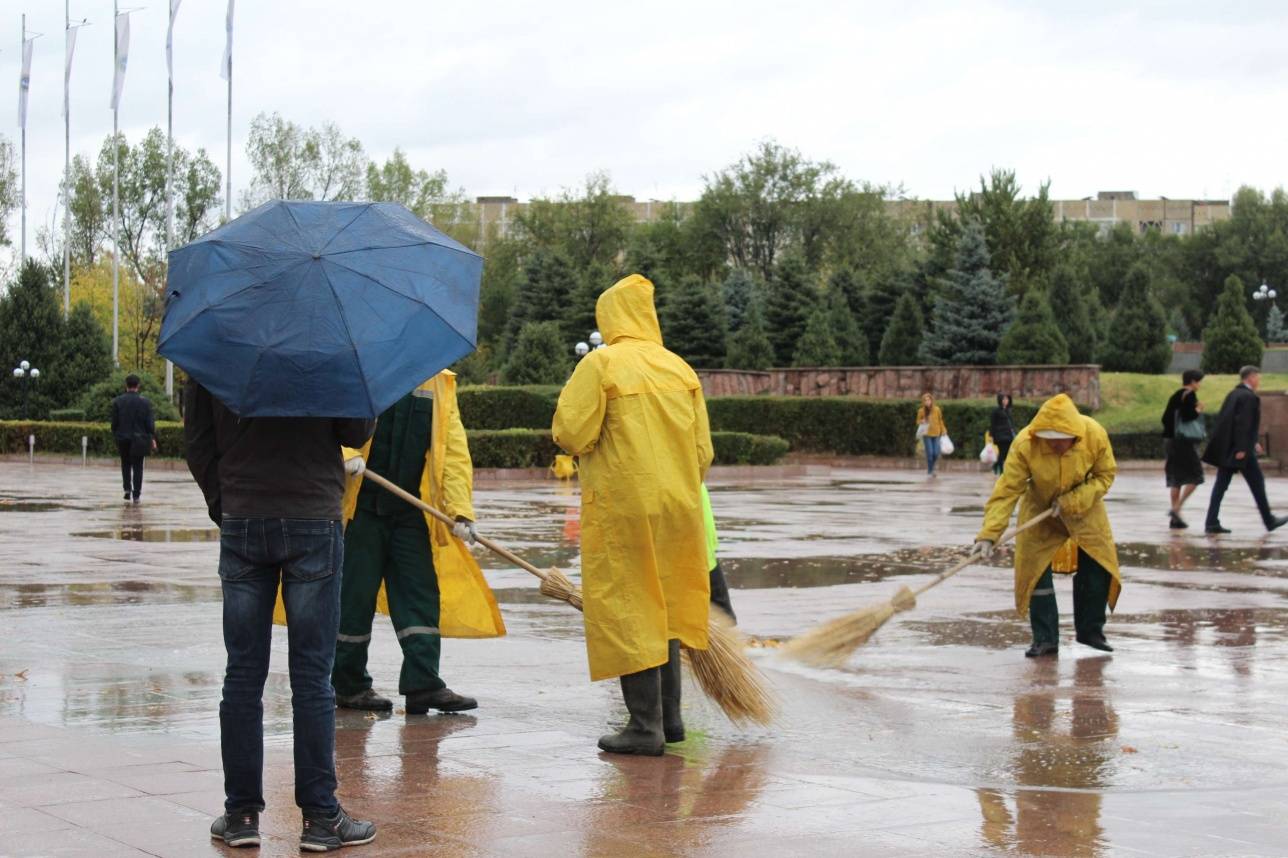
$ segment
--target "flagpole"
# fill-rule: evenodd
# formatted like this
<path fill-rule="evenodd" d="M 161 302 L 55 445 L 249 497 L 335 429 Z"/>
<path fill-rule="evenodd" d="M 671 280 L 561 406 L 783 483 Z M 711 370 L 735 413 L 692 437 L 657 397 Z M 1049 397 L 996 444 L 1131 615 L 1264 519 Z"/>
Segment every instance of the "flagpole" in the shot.
<path fill-rule="evenodd" d="M 22 120 L 20 132 L 21 160 L 21 229 L 20 262 L 25 265 L 26 257 L 27 214 L 26 175 L 26 118 L 24 114 Z M 20 61 L 25 60 L 27 32 L 25 22 L 26 16 L 24 12 L 21 17 Z"/>
<path fill-rule="evenodd" d="M 63 250 L 64 296 L 64 313 L 66 319 L 70 312 L 70 234 L 68 218 L 69 213 L 70 181 L 70 127 L 69 104 L 69 71 L 66 55 L 66 45 L 71 33 L 69 4 L 71 0 L 65 0 L 65 58 L 64 81 L 64 102 L 63 109 L 65 124 L 65 158 L 63 188 L 63 230 L 64 246 Z"/>
<path fill-rule="evenodd" d="M 113 352 L 114 365 L 119 367 L 119 249 L 120 245 L 119 224 L 119 98 L 113 98 L 113 133 L 112 137 L 113 155 Z M 114 57 L 113 70 L 114 78 L 119 72 L 119 0 L 114 0 L 113 38 L 114 44 Z"/>
<path fill-rule="evenodd" d="M 232 147 L 232 114 L 233 92 L 233 78 L 232 69 L 233 65 L 232 52 L 230 43 L 227 67 L 227 100 L 226 165 L 225 221 L 231 221 L 232 179 L 231 159 Z M 230 4 L 228 27 L 230 41 L 232 24 L 231 11 L 233 0 L 229 0 Z"/>
<path fill-rule="evenodd" d="M 166 263 L 168 269 L 168 254 L 173 245 L 173 101 L 174 85 L 172 56 L 173 28 L 176 11 L 174 0 L 170 4 L 167 38 L 168 93 L 167 100 L 167 161 L 165 237 Z M 174 364 L 167 358 L 165 366 L 165 389 L 168 397 L 173 398 L 174 388 Z"/>

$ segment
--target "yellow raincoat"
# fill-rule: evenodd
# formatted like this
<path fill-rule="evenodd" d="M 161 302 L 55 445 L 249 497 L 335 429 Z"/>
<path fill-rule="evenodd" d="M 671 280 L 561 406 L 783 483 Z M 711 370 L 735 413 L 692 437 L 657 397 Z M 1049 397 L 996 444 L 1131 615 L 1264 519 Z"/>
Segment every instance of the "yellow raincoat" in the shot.
<path fill-rule="evenodd" d="M 429 515 L 425 515 L 440 595 L 439 633 L 444 637 L 463 638 L 485 638 L 505 635 L 505 628 L 495 598 L 468 547 L 452 535 L 451 528 Z M 466 436 L 457 405 L 455 375 L 443 370 L 418 388 L 431 393 L 434 401 L 430 443 L 419 493 L 422 500 L 453 518 L 476 519 L 472 503 L 472 465 Z M 363 476 L 348 477 L 342 504 L 345 525 L 354 517 Z M 345 460 L 359 454 L 367 461 L 371 444 L 370 440 L 361 450 L 342 448 Z M 383 583 L 377 601 L 377 611 L 386 614 L 390 611 Z M 280 589 L 274 619 L 278 624 L 286 624 Z"/>
<path fill-rule="evenodd" d="M 608 679 L 661 665 L 668 661 L 668 640 L 678 638 L 686 648 L 706 649 L 708 639 L 709 582 L 700 485 L 713 457 L 706 407 L 698 377 L 682 359 L 664 348 L 653 302 L 653 284 L 637 274 L 620 281 L 600 296 L 596 309 L 598 327 L 609 345 L 584 357 L 560 395 L 553 423 L 554 440 L 568 453 L 579 456 L 582 514 L 582 582 L 586 639 L 592 680 Z"/>
<path fill-rule="evenodd" d="M 1060 501 L 1060 519 L 1049 519 L 1016 536 L 1015 556 L 1015 605 L 1021 617 L 1027 615 L 1032 592 L 1046 568 L 1055 562 L 1054 571 L 1073 571 L 1074 565 L 1067 562 L 1079 547 L 1112 575 L 1108 603 L 1113 609 L 1122 586 L 1116 548 L 1103 498 L 1116 478 L 1116 464 L 1106 431 L 1094 419 L 1081 415 L 1067 394 L 1060 394 L 1045 402 L 1031 423 L 1017 434 L 1004 468 L 986 505 L 984 523 L 976 539 L 996 541 L 1006 529 L 1016 502 L 1021 503 L 1017 521 L 1021 524 Z M 1033 433 L 1043 430 L 1053 430 L 1076 436 L 1076 443 L 1062 456 L 1057 456 Z"/>

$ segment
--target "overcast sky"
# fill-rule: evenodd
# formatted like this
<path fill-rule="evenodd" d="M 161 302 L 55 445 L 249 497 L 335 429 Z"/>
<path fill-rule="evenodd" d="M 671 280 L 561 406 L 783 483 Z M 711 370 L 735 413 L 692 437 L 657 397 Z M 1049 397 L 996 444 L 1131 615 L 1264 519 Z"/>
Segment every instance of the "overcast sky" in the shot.
<path fill-rule="evenodd" d="M 250 118 L 274 110 L 301 124 L 335 121 L 379 160 L 401 145 L 417 168 L 442 169 L 470 194 L 538 195 L 577 185 L 589 170 L 608 170 L 619 190 L 640 198 L 691 199 L 701 191 L 702 179 L 767 137 L 838 165 L 851 178 L 903 185 L 912 197 L 945 198 L 994 165 L 1016 168 L 1026 189 L 1049 177 L 1054 197 L 1079 198 L 1106 189 L 1133 189 L 1147 196 L 1225 198 L 1241 183 L 1272 189 L 1285 181 L 1288 4 L 1273 2 L 809 2 L 533 2 L 438 3 L 421 0 L 240 0 L 235 18 L 234 199 L 249 178 L 242 147 Z M 37 33 L 28 128 L 29 244 L 38 224 L 51 222 L 63 160 L 62 96 L 63 12 L 61 0 L 0 0 L 0 78 L 9 80 L 4 133 L 15 140 L 20 13 Z M 218 75 L 226 0 L 184 0 L 176 25 L 176 136 L 185 147 L 203 146 L 223 168 L 225 91 Z M 96 152 L 111 126 L 111 0 L 71 0 L 71 16 L 91 21 L 79 38 L 72 77 L 72 152 Z M 168 0 L 139 0 L 147 7 L 136 12 L 120 124 L 132 141 L 165 120 L 164 42 Z"/>

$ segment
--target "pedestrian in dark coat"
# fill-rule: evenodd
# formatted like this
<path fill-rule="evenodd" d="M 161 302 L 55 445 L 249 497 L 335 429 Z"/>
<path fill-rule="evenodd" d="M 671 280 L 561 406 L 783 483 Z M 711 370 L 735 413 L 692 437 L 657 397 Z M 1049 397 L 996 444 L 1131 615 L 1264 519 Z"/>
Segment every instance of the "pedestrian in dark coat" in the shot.
<path fill-rule="evenodd" d="M 1169 399 L 1162 416 L 1163 436 L 1165 440 L 1165 480 L 1170 492 L 1169 528 L 1183 529 L 1189 526 L 1181 516 L 1181 509 L 1188 498 L 1205 479 L 1198 451 L 1200 441 L 1177 434 L 1178 424 L 1192 424 L 1201 418 L 1204 408 L 1198 397 L 1198 389 L 1205 374 L 1200 370 L 1192 369 L 1182 373 L 1182 385 Z"/>
<path fill-rule="evenodd" d="M 1264 452 L 1259 442 L 1260 401 L 1257 391 L 1260 381 L 1260 369 L 1254 366 L 1246 366 L 1240 370 L 1241 383 L 1230 392 L 1224 401 L 1202 461 L 1219 469 L 1210 498 L 1205 530 L 1209 535 L 1232 532 L 1220 524 L 1219 517 L 1221 502 L 1235 472 L 1242 474 L 1250 489 L 1267 530 L 1272 531 L 1288 522 L 1288 516 L 1276 517 L 1272 514 L 1266 494 L 1264 477 L 1259 466 L 1257 457 Z"/>
<path fill-rule="evenodd" d="M 132 373 L 126 377 L 126 392 L 116 397 L 111 404 L 111 425 L 121 461 L 124 500 L 139 503 L 142 486 L 144 457 L 157 449 L 154 415 L 150 401 L 140 394 L 140 378 Z"/>
<path fill-rule="evenodd" d="M 998 393 L 997 398 L 997 406 L 992 413 L 991 417 L 990 434 L 998 450 L 997 459 L 993 466 L 994 473 L 1000 475 L 1003 471 L 1006 459 L 1015 436 L 1015 431 L 1011 416 L 1012 398 L 1008 393 Z"/>

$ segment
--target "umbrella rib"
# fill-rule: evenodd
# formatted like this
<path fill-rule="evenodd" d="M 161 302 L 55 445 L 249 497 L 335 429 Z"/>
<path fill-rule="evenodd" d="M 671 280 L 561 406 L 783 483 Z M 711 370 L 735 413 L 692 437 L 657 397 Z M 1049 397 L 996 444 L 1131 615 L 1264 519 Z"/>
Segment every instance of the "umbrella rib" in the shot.
<path fill-rule="evenodd" d="M 259 279 L 221 297 L 220 302 L 226 301 L 249 290 L 261 286 L 270 281 Z M 215 304 L 207 304 L 183 322 L 183 326 L 190 324 L 209 310 L 215 307 Z M 170 333 L 164 340 L 158 338 L 158 348 L 180 329 L 172 329 Z M 263 265 L 247 267 L 241 270 L 250 272 L 270 265 L 270 262 Z"/>
<path fill-rule="evenodd" d="M 352 332 L 345 314 L 343 304 L 324 264 L 320 267 L 335 301 L 338 312 L 345 329 L 359 372 L 359 376 L 362 380 L 364 393 L 368 401 L 369 410 L 374 417 L 378 417 L 366 377 L 362 372 L 361 358 L 353 339 Z"/>
<path fill-rule="evenodd" d="M 401 293 L 367 274 L 344 264 L 329 257 L 329 261 L 374 284 L 381 288 L 394 293 L 408 300 L 420 304 L 437 317 L 448 327 L 468 342 L 468 338 L 449 322 L 432 306 L 420 299 Z M 394 268 L 398 270 L 430 277 L 440 283 L 438 278 L 424 272 Z"/>
<path fill-rule="evenodd" d="M 476 258 L 481 257 L 479 254 L 463 246 L 458 247 L 427 240 L 405 244 L 381 246 L 376 248 L 356 248 L 349 250 L 332 252 L 327 254 L 328 259 L 342 255 L 361 252 L 393 250 L 415 247 L 429 246 Z"/>
<path fill-rule="evenodd" d="M 357 214 L 348 222 L 338 229 L 326 243 L 318 252 L 320 254 L 326 252 L 326 249 L 358 219 L 369 211 L 370 204 L 361 207 Z"/>

